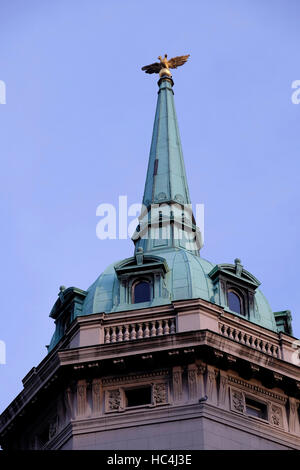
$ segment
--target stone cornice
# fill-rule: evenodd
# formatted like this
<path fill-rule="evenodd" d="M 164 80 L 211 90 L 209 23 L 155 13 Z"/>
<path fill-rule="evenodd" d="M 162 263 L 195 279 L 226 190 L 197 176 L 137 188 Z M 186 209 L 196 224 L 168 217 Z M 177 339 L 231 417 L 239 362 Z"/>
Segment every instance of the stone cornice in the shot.
<path fill-rule="evenodd" d="M 284 374 L 295 380 L 299 379 L 299 367 L 293 364 L 285 362 L 281 359 L 270 356 L 262 352 L 241 344 L 229 338 L 224 338 L 221 334 L 207 330 L 201 330 L 201 331 L 185 332 L 167 336 L 136 340 L 110 344 L 98 345 L 60 351 L 58 353 L 61 365 L 67 365 L 88 362 L 106 360 L 116 357 L 124 357 L 143 354 L 148 354 L 149 352 L 158 353 L 168 350 L 181 349 L 194 346 L 203 346 L 205 345 L 249 362 L 256 363 L 261 367 L 265 367 L 279 373 Z"/>

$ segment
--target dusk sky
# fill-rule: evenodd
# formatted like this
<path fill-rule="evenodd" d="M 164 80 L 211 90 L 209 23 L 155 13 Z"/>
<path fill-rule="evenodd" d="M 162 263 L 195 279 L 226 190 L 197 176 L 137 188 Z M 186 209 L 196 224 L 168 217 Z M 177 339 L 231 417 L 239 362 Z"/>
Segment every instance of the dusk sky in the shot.
<path fill-rule="evenodd" d="M 1 207 L 1 282 L 2 294 L 0 339 L 6 343 L 6 364 L 0 366 L 0 413 L 22 389 L 22 378 L 45 357 L 55 325 L 49 314 L 56 300 L 60 285 L 73 286 L 86 290 L 110 263 L 133 255 L 132 240 L 99 240 L 96 236 L 96 207 L 102 203 L 118 204 L 119 195 L 127 195 L 129 204 L 142 201 L 157 95 L 157 76 L 143 74 L 141 67 L 157 60 L 158 55 L 191 55 L 187 64 L 173 72 L 175 100 L 188 181 L 193 204 L 205 204 L 205 243 L 200 255 L 214 263 L 231 263 L 239 256 L 244 267 L 261 281 L 261 289 L 274 311 L 292 310 L 294 337 L 300 337 L 299 248 L 300 174 L 300 106 L 292 103 L 292 82 L 300 79 L 300 2 L 296 0 L 170 0 L 149 2 L 125 0 L 0 0 L 0 78 L 6 85 L 6 104 L 0 104 Z"/>

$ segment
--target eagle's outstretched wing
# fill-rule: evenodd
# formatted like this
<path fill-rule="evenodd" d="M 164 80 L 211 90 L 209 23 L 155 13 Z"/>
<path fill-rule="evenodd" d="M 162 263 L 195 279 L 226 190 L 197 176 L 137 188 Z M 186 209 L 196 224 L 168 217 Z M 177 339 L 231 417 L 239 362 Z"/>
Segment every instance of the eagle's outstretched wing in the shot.
<path fill-rule="evenodd" d="M 162 67 L 162 64 L 158 62 L 154 63 L 149 65 L 143 66 L 141 70 L 145 71 L 145 73 L 151 74 L 155 73 L 159 73 Z"/>
<path fill-rule="evenodd" d="M 187 60 L 190 55 L 190 54 L 187 55 L 175 57 L 169 60 L 168 59 L 168 64 L 169 68 L 177 68 L 178 66 L 182 66 Z"/>

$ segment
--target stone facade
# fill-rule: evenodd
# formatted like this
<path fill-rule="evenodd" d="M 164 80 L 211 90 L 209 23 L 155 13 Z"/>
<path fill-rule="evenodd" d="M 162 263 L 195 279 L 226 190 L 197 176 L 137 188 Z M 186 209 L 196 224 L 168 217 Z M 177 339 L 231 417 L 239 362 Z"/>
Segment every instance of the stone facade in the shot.
<path fill-rule="evenodd" d="M 24 389 L 2 415 L 0 427 L 1 444 L 4 449 L 300 449 L 300 429 L 299 416 L 300 394 L 299 367 L 292 362 L 293 338 L 282 332 L 277 334 L 249 322 L 207 302 L 198 299 L 178 302 L 168 306 L 116 314 L 80 317 L 70 326 L 62 340 L 37 368 L 33 369 L 23 380 Z M 121 318 L 130 331 L 138 324 L 143 334 L 133 339 L 118 334 L 108 341 L 107 331 L 117 331 Z M 146 390 L 149 396 L 147 403 L 129 405 L 128 391 Z M 155 325 L 160 334 L 149 336 L 150 324 Z M 188 316 L 189 331 L 182 327 L 182 316 Z M 89 345 L 89 338 L 98 337 L 98 344 Z M 174 325 L 171 334 L 171 328 L 163 328 L 163 324 Z"/>

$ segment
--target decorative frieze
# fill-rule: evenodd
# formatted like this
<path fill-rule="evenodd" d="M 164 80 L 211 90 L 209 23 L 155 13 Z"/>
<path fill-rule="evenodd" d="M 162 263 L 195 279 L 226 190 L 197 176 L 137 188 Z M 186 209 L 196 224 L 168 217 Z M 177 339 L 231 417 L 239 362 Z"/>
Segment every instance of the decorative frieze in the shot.
<path fill-rule="evenodd" d="M 241 387 L 247 389 L 256 394 L 258 393 L 265 396 L 272 398 L 272 399 L 281 402 L 282 404 L 286 404 L 287 398 L 282 395 L 263 388 L 257 385 L 250 382 L 247 382 L 243 380 L 238 377 L 232 376 L 228 376 L 228 381 L 231 383 L 236 384 Z"/>
<path fill-rule="evenodd" d="M 108 390 L 105 390 L 105 411 L 108 412 L 124 411 L 127 407 L 126 402 L 126 388 L 121 387 Z M 169 397 L 168 382 L 156 382 L 148 385 L 151 386 L 151 403 L 144 405 L 147 406 L 154 406 L 165 405 L 169 403 Z"/>
<path fill-rule="evenodd" d="M 231 410 L 240 413 L 244 415 L 262 419 L 274 426 L 284 428 L 282 427 L 286 427 L 286 419 L 284 415 L 285 411 L 284 407 L 278 403 L 274 403 L 268 400 L 264 402 L 256 399 L 256 395 L 249 395 L 243 390 L 230 387 L 230 406 Z M 265 416 L 253 415 L 253 408 L 250 413 L 251 408 L 254 404 L 254 410 L 257 406 L 258 411 L 261 406 L 266 408 Z"/>
<path fill-rule="evenodd" d="M 129 383 L 137 381 L 139 382 L 141 381 L 150 380 L 150 381 L 155 378 L 166 377 L 170 376 L 169 375 L 169 370 L 167 369 L 163 369 L 152 372 L 150 372 L 139 374 L 133 374 L 121 376 L 103 378 L 102 381 L 103 386 L 110 385 L 118 383 Z"/>

